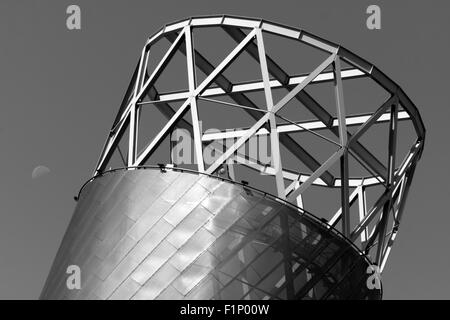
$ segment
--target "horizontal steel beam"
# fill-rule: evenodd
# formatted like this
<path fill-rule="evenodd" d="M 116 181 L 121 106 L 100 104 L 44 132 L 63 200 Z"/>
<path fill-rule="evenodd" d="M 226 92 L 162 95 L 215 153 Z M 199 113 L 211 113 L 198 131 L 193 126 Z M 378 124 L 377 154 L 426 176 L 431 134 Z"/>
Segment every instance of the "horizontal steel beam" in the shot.
<path fill-rule="evenodd" d="M 294 124 L 281 124 L 277 126 L 278 134 L 300 132 L 310 130 L 320 130 L 327 129 L 327 127 L 322 121 L 305 121 L 303 122 L 297 122 Z M 202 141 L 220 140 L 225 139 L 238 138 L 245 134 L 248 128 L 243 129 L 233 129 L 223 130 L 220 132 L 208 133 L 204 133 L 202 137 Z M 361 115 L 357 116 L 348 116 L 346 119 L 346 125 L 350 127 L 365 124 L 371 117 L 371 115 Z M 390 112 L 386 112 L 377 118 L 375 122 L 378 123 L 390 122 Z M 410 120 L 409 114 L 405 111 L 398 112 L 398 120 Z M 266 128 L 262 128 L 254 135 L 267 135 L 270 133 Z M 331 127 L 338 127 L 338 120 L 334 117 L 333 119 Z"/>
<path fill-rule="evenodd" d="M 246 82 L 234 84 L 221 75 L 214 80 L 220 86 L 216 88 L 209 88 L 199 95 L 201 97 L 208 97 L 221 96 L 236 93 L 243 93 L 259 91 L 264 91 L 264 83 L 261 81 Z M 184 100 L 189 97 L 189 91 L 176 91 L 172 92 L 163 92 L 159 95 L 158 102 L 163 102 Z M 289 78 L 288 84 L 284 84 L 277 80 L 271 79 L 269 83 L 272 89 L 281 88 L 291 88 L 300 83 L 308 76 L 306 75 L 297 75 Z M 353 79 L 367 76 L 359 70 L 354 68 L 341 70 L 341 77 L 343 80 L 348 79 Z M 312 84 L 317 83 L 329 82 L 334 80 L 333 72 L 322 72 L 311 82 Z M 197 65 L 205 64 L 205 58 L 200 54 L 195 56 Z M 145 104 L 151 102 L 141 102 L 137 104 Z"/>

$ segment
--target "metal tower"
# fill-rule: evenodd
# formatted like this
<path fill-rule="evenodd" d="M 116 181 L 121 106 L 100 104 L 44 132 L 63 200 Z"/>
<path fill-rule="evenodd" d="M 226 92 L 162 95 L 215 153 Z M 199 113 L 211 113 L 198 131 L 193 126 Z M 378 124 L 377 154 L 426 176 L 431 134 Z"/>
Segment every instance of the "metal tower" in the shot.
<path fill-rule="evenodd" d="M 150 299 L 381 299 L 381 289 L 368 286 L 369 270 L 383 270 L 397 234 L 414 171 L 424 147 L 425 129 L 416 107 L 399 86 L 373 65 L 343 47 L 304 31 L 259 19 L 228 16 L 207 16 L 187 19 L 164 26 L 146 42 L 127 91 L 106 141 L 93 176 L 81 189 L 76 209 L 40 298 Z M 66 288 L 66 267 L 73 264 L 81 268 L 83 283 L 80 291 Z"/>

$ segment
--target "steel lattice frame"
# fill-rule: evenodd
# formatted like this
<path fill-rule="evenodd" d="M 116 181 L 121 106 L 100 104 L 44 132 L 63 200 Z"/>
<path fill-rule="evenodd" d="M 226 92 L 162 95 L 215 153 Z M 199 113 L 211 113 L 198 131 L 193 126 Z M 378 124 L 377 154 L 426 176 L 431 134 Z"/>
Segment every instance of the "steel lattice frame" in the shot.
<path fill-rule="evenodd" d="M 278 196 L 302 207 L 302 194 L 312 185 L 341 188 L 341 207 L 328 221 L 330 227 L 340 228 L 343 234 L 368 254 L 373 254 L 372 258 L 382 271 L 396 236 L 416 164 L 424 147 L 425 129 L 416 107 L 399 86 L 374 66 L 341 46 L 322 39 L 307 32 L 262 20 L 228 16 L 210 16 L 192 18 L 169 24 L 150 37 L 143 49 L 138 65 L 98 162 L 94 175 L 103 173 L 125 130 L 129 130 L 128 157 L 124 160 L 126 167 L 137 167 L 142 165 L 168 135 L 177 127 L 185 128 L 193 134 L 196 159 L 203 159 L 204 147 L 232 138 L 238 139 L 211 165 L 206 168 L 203 161 L 197 161 L 198 171 L 207 174 L 215 174 L 223 165 L 232 161 L 275 177 Z M 327 53 L 328 57 L 310 73 L 305 75 L 290 76 L 270 57 L 266 55 L 263 36 L 267 33 L 296 40 Z M 285 138 L 288 134 L 306 130 L 314 133 L 322 129 L 328 129 L 339 138 L 339 149 L 321 164 L 313 158 L 299 145 L 290 145 L 289 150 L 313 171 L 309 174 L 289 170 L 282 165 L 279 145 L 288 143 Z M 227 104 L 210 98 L 226 95 L 234 100 L 233 106 L 243 109 L 256 119 L 250 128 L 214 133 L 202 133 L 197 103 L 200 99 L 216 103 Z M 362 77 L 371 78 L 389 93 L 390 97 L 372 114 L 360 115 L 346 115 L 344 99 L 343 81 Z M 193 45 L 192 32 L 199 27 L 221 27 L 237 42 L 237 46 L 217 66 L 213 66 Z M 168 119 L 164 127 L 139 155 L 136 148 L 139 108 L 147 103 L 142 101 L 146 95 Z M 188 91 L 159 94 L 153 85 L 178 49 L 186 56 L 189 87 Z M 262 80 L 249 83 L 231 83 L 222 72 L 244 51 L 251 55 L 260 65 Z M 361 144 L 359 138 L 372 126 L 384 122 L 389 124 L 388 157 L 387 167 Z M 272 165 L 265 166 L 238 152 L 240 147 L 255 135 L 270 135 Z M 418 138 L 400 164 L 395 163 L 396 153 L 397 125 L 400 120 L 407 120 L 413 123 Z M 303 88 L 322 82 L 334 83 L 337 117 L 335 118 L 307 93 Z M 314 121 L 277 124 L 278 113 L 291 99 L 297 99 L 318 118 Z M 152 45 L 164 37 L 173 44 L 151 74 L 146 76 L 147 64 Z M 373 175 L 359 178 L 349 177 L 349 155 L 354 156 Z M 369 186 L 384 185 L 385 191 L 370 209 L 366 208 L 366 194 Z M 246 92 L 263 91 L 265 95 L 265 106 L 258 106 L 247 97 Z M 273 103 L 272 90 L 277 88 L 286 88 L 290 91 L 277 103 Z M 358 224 L 351 226 L 350 208 L 353 204 L 358 206 Z M 195 67 L 208 75 L 202 83 L 196 86 Z M 340 164 L 340 177 L 335 177 L 328 171 L 334 163 Z M 181 119 L 189 109 L 192 116 L 192 125 Z M 175 101 L 184 101 L 176 112 L 169 104 Z M 347 126 L 359 126 L 354 134 L 348 133 Z M 341 60 L 354 67 L 341 70 Z M 394 216 L 392 225 L 388 225 L 389 214 Z M 378 220 L 370 231 L 369 223 Z M 286 189 L 284 180 L 291 181 Z M 325 70 L 331 65 L 332 71 Z M 218 86 L 209 88 L 214 83 Z M 179 45 L 184 41 L 185 47 Z"/>

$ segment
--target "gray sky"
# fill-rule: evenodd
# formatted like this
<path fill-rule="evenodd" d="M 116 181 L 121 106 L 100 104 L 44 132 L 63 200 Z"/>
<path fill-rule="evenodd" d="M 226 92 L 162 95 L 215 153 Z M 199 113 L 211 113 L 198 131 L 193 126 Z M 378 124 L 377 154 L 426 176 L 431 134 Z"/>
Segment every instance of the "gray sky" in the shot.
<path fill-rule="evenodd" d="M 33 299 L 38 297 L 74 208 L 73 196 L 92 173 L 102 146 L 127 86 L 141 49 L 147 37 L 166 23 L 192 15 L 229 14 L 258 17 L 305 29 L 348 48 L 376 65 L 404 88 L 421 112 L 427 131 L 425 152 L 418 166 L 397 241 L 383 275 L 384 295 L 386 299 L 449 298 L 450 278 L 449 233 L 447 229 L 450 223 L 447 206 L 449 173 L 448 122 L 450 118 L 447 76 L 450 68 L 446 62 L 450 52 L 448 5 L 445 1 L 326 1 L 320 0 L 296 1 L 169 1 L 124 1 L 2 0 L 0 4 L 0 142 L 2 153 L 0 160 L 0 299 L 22 298 Z M 71 3 L 81 6 L 82 31 L 69 31 L 66 27 L 66 9 Z M 371 31 L 366 28 L 366 7 L 371 4 L 379 4 L 382 15 L 382 30 Z M 40 165 L 48 167 L 51 172 L 32 180 L 33 169 Z"/>

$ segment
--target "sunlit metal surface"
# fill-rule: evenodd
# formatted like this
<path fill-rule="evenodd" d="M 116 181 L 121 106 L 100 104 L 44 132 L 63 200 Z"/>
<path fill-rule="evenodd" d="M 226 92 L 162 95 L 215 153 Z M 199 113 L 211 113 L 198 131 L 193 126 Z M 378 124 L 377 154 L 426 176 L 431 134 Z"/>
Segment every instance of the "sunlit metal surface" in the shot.
<path fill-rule="evenodd" d="M 215 177 L 184 172 L 146 168 L 137 170 L 120 170 L 108 172 L 88 182 L 81 191 L 78 204 L 56 257 L 41 297 L 43 299 L 347 299 L 371 299 L 380 297 L 380 290 L 368 290 L 366 285 L 368 261 L 354 246 L 336 231 L 298 208 L 259 191 Z M 81 269 L 82 286 L 80 290 L 69 290 L 66 285 L 68 265 L 78 265 Z"/>

